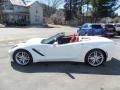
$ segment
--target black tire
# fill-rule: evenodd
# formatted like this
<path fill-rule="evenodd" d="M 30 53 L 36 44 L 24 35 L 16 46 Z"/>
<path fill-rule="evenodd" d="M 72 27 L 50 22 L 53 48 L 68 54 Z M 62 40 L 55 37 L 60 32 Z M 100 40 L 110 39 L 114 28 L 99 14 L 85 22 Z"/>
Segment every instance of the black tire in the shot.
<path fill-rule="evenodd" d="M 93 67 L 96 67 L 102 65 L 103 63 L 105 63 L 106 60 L 106 55 L 104 51 L 98 49 L 95 49 L 88 52 L 86 55 L 86 57 L 85 57 L 85 62 L 89 65 Z M 93 61 L 91 62 L 89 58 L 91 54 L 92 55 L 94 52 L 98 52 L 99 55 L 101 55 L 102 58 L 101 58 L 101 60 L 99 60 L 99 63 L 97 64 L 98 60 L 96 56 L 96 59 L 94 59 L 95 62 L 96 63 L 96 65 L 90 64 L 93 63 Z M 95 57 L 94 58 L 95 58 Z"/>
<path fill-rule="evenodd" d="M 120 32 L 117 32 L 117 35 L 120 36 Z"/>
<path fill-rule="evenodd" d="M 31 54 L 29 54 L 31 53 L 26 50 L 22 49 L 15 51 L 13 55 L 13 59 L 15 63 L 21 66 L 25 66 L 29 65 L 33 63 L 33 59 Z M 29 58 L 28 63 L 24 64 L 21 64 L 17 62 L 19 61 L 15 59 L 17 58 L 16 55 L 21 52 L 22 52 L 23 52 L 27 54 Z"/>

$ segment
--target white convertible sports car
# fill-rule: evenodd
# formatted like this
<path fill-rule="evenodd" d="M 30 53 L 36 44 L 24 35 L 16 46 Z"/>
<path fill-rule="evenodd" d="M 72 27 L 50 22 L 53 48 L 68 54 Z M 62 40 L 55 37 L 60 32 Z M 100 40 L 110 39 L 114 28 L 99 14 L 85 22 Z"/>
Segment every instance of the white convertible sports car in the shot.
<path fill-rule="evenodd" d="M 91 36 L 74 36 L 76 35 L 69 36 L 65 36 L 65 34 L 63 33 L 59 33 L 51 37 L 47 38 L 37 38 L 31 39 L 25 42 L 21 43 L 18 44 L 12 47 L 9 51 L 10 56 L 11 60 L 12 61 L 18 64 L 24 66 L 32 63 L 39 62 L 60 61 L 64 61 L 81 62 L 85 62 L 90 65 L 93 66 L 98 66 L 102 64 L 107 61 L 109 61 L 111 60 L 114 47 L 114 43 L 113 41 L 103 37 Z"/>

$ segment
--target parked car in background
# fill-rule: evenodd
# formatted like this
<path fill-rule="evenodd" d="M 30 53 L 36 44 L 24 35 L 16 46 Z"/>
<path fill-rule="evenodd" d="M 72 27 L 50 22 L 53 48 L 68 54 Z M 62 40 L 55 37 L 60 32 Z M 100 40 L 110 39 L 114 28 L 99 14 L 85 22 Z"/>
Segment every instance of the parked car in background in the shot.
<path fill-rule="evenodd" d="M 113 24 L 115 28 L 117 33 L 120 34 L 120 23 L 117 23 Z"/>
<path fill-rule="evenodd" d="M 90 36 L 97 35 L 102 35 L 103 37 L 104 33 L 104 30 L 102 26 L 100 25 L 102 24 L 99 24 L 95 23 L 97 24 L 93 23 L 87 23 L 85 24 L 84 24 L 80 27 L 79 28 L 77 31 L 78 34 L 82 36 L 86 35 Z"/>
<path fill-rule="evenodd" d="M 110 37 L 108 36 L 113 37 L 116 35 L 116 29 L 114 25 L 110 24 L 102 24 L 103 27 L 105 32 L 104 34 L 106 34 L 104 35 Z"/>

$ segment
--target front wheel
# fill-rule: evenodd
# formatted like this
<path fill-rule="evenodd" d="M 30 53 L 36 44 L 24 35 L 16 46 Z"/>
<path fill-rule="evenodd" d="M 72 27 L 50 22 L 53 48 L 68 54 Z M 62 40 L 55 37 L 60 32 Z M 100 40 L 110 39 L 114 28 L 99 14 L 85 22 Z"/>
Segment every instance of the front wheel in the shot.
<path fill-rule="evenodd" d="M 32 63 L 32 57 L 30 53 L 28 51 L 24 50 L 19 50 L 15 51 L 15 53 L 13 54 L 13 58 L 14 62 L 18 64 L 19 65 L 24 66 L 28 65 Z"/>
<path fill-rule="evenodd" d="M 100 50 L 92 50 L 89 52 L 88 53 L 85 58 L 86 63 L 90 65 L 91 66 L 96 67 L 102 65 L 106 60 L 106 56 L 104 52 Z"/>

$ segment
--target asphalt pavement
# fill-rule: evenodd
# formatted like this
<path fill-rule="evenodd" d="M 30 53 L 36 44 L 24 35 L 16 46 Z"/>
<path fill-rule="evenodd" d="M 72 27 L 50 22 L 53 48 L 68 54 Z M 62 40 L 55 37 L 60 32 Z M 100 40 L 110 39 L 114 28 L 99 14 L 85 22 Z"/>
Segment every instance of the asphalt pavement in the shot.
<path fill-rule="evenodd" d="M 32 37 L 47 37 L 58 32 L 64 31 L 68 33 L 69 34 L 74 33 L 76 28 L 64 26 L 57 26 L 54 28 L 41 28 L 35 27 L 23 29 L 19 28 L 8 28 L 4 28 L 0 29 L 0 35 L 1 39 L 0 44 L 0 73 L 0 90 L 120 90 L 120 36 L 115 37 L 110 39 L 114 40 L 116 45 L 113 59 L 109 62 L 99 67 L 91 67 L 83 63 L 60 62 L 44 63 L 39 63 L 33 64 L 29 66 L 23 67 L 10 62 L 8 54 L 8 51 L 11 47 L 12 46 L 17 43 L 25 40 Z M 9 31 L 9 30 L 13 30 L 14 31 Z"/>

